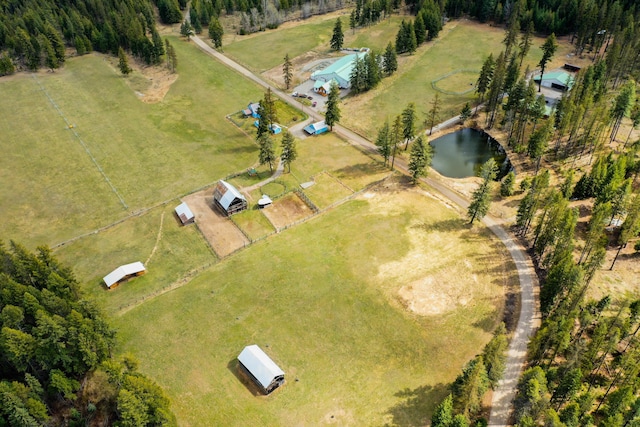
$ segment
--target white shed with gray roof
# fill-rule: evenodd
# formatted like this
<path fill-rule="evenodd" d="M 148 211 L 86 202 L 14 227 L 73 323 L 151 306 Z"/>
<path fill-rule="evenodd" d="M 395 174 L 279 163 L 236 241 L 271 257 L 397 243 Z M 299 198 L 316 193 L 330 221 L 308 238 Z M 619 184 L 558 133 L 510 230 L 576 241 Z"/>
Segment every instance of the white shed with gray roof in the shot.
<path fill-rule="evenodd" d="M 136 262 L 124 265 L 117 268 L 103 278 L 103 280 L 108 288 L 110 289 L 117 286 L 120 283 L 130 278 L 142 275 L 146 272 L 146 270 L 142 262 Z"/>
<path fill-rule="evenodd" d="M 269 394 L 284 383 L 284 373 L 269 357 L 265 352 L 256 345 L 250 345 L 245 347 L 238 357 L 239 365 L 242 370 L 259 386 L 262 392 Z"/>
<path fill-rule="evenodd" d="M 185 225 L 190 224 L 194 222 L 195 216 L 185 202 L 183 202 L 175 208 L 176 214 L 184 226 Z"/>

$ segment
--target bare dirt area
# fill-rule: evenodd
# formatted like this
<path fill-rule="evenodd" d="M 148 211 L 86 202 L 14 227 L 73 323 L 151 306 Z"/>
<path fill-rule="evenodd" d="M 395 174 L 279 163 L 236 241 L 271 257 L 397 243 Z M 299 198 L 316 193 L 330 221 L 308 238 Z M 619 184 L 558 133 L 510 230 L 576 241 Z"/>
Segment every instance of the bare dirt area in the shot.
<path fill-rule="evenodd" d="M 195 216 L 195 221 L 199 229 L 219 257 L 225 257 L 236 250 L 249 244 L 250 243 L 241 231 L 237 228 L 233 222 L 212 207 L 213 198 L 211 189 L 198 192 L 185 197 L 182 200 L 187 203 Z"/>
<path fill-rule="evenodd" d="M 263 213 L 276 229 L 280 229 L 302 219 L 312 215 L 313 213 L 307 204 L 295 193 L 290 193 L 289 195 L 277 200 L 268 208 L 263 211 Z"/>
<path fill-rule="evenodd" d="M 124 77 L 127 84 L 136 94 L 139 99 L 143 102 L 151 104 L 162 101 L 174 82 L 178 79 L 178 73 L 171 73 L 164 65 L 154 66 L 148 66 L 136 60 L 132 57 L 128 57 L 128 62 L 133 71 L 130 75 Z M 104 57 L 115 71 L 120 74 L 118 67 L 118 58 L 107 55 L 103 55 Z"/>

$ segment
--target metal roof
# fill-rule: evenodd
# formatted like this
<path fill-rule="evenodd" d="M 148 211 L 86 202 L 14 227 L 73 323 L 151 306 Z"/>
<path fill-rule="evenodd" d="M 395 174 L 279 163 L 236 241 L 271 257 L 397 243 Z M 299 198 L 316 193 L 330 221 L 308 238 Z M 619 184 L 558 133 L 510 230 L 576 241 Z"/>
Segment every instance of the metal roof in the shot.
<path fill-rule="evenodd" d="M 314 134 L 321 130 L 329 128 L 328 127 L 324 120 L 322 121 L 311 124 L 304 128 L 304 131 L 310 134 Z"/>
<path fill-rule="evenodd" d="M 194 218 L 194 215 L 186 203 L 187 202 L 183 202 L 175 208 L 175 211 L 182 223 L 184 223 Z"/>
<path fill-rule="evenodd" d="M 129 264 L 123 265 L 117 268 L 103 278 L 104 281 L 108 288 L 112 286 L 127 276 L 138 273 L 146 271 L 144 265 L 140 262 L 135 262 Z"/>
<path fill-rule="evenodd" d="M 272 382 L 276 378 L 280 376 L 284 376 L 284 372 L 269 358 L 270 357 L 256 345 L 250 345 L 245 347 L 238 357 L 238 359 L 242 364 L 258 381 L 266 389 Z"/>
<path fill-rule="evenodd" d="M 542 77 L 542 81 L 546 82 L 549 81 L 554 81 L 559 83 L 565 86 L 570 87 L 574 84 L 574 80 L 572 75 L 563 71 L 556 71 L 552 72 L 545 73 Z M 540 77 L 539 75 L 534 78 L 535 81 L 540 81 Z"/>
<path fill-rule="evenodd" d="M 313 72 L 311 76 L 311 80 L 324 79 L 322 80 L 332 79 L 329 77 L 337 76 L 346 81 L 349 82 L 356 58 L 365 56 L 366 52 L 358 53 L 347 55 L 342 57 L 324 69 Z"/>
<path fill-rule="evenodd" d="M 234 200 L 234 199 L 238 198 L 246 201 L 245 197 L 234 187 L 230 184 L 224 181 L 225 180 L 220 180 L 218 184 L 217 189 L 222 195 L 218 201 L 226 211 Z M 225 187 L 221 189 L 221 185 Z"/>

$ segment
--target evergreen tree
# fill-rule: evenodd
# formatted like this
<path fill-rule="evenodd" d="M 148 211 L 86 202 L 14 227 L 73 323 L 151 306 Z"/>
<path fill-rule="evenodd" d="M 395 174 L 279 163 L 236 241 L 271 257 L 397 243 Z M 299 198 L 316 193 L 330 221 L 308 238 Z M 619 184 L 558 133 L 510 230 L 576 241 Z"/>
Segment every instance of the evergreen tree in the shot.
<path fill-rule="evenodd" d="M 425 26 L 421 12 L 416 17 L 414 24 L 414 33 L 416 40 L 417 47 L 426 41 L 426 35 L 427 35 Z"/>
<path fill-rule="evenodd" d="M 355 34 L 355 30 L 357 26 L 356 11 L 355 9 L 351 12 L 350 16 L 349 25 L 350 25 L 350 29 L 352 29 L 352 33 Z"/>
<path fill-rule="evenodd" d="M 342 49 L 344 41 L 344 36 L 341 22 L 341 18 L 338 18 L 334 26 L 333 30 L 333 34 L 330 43 L 331 49 L 338 51 Z"/>
<path fill-rule="evenodd" d="M 120 72 L 124 75 L 129 75 L 132 71 L 133 70 L 129 67 L 127 56 L 121 46 L 118 51 L 119 61 L 119 68 Z"/>
<path fill-rule="evenodd" d="M 502 179 L 500 187 L 500 195 L 503 197 L 508 197 L 513 195 L 515 182 L 515 174 L 512 170 Z"/>
<path fill-rule="evenodd" d="M 632 106 L 636 100 L 636 93 L 635 88 L 636 84 L 634 81 L 630 81 L 623 86 L 615 100 L 614 104 L 611 109 L 609 115 L 612 125 L 610 139 L 611 143 L 615 140 L 623 118 L 629 115 Z"/>
<path fill-rule="evenodd" d="M 193 28 L 189 22 L 185 20 L 185 21 L 182 22 L 180 29 L 180 34 L 185 37 L 186 37 L 189 42 L 190 38 L 194 33 L 194 32 Z"/>
<path fill-rule="evenodd" d="M 340 90 L 337 84 L 333 81 L 330 91 L 328 95 L 328 99 L 326 105 L 325 119 L 325 123 L 333 130 L 333 125 L 339 123 L 341 115 L 339 104 L 340 100 Z"/>
<path fill-rule="evenodd" d="M 536 160 L 536 175 L 539 169 L 541 159 L 548 147 L 548 141 L 552 134 L 552 122 L 548 120 L 544 127 L 541 127 L 533 132 L 529 139 L 528 150 L 529 157 Z"/>
<path fill-rule="evenodd" d="M 525 57 L 526 57 L 530 50 L 533 37 L 534 33 L 534 28 L 533 21 L 529 21 L 527 29 L 521 36 L 521 40 L 519 44 L 519 51 L 518 56 L 520 57 L 520 61 L 519 66 L 521 67 Z"/>
<path fill-rule="evenodd" d="M 369 90 L 375 88 L 381 80 L 381 74 L 379 62 L 379 56 L 375 51 L 371 51 L 365 56 L 366 72 L 366 89 Z"/>
<path fill-rule="evenodd" d="M 478 105 L 483 102 L 485 93 L 487 92 L 490 86 L 493 76 L 495 66 L 495 62 L 491 53 L 487 58 L 483 64 L 479 77 L 476 84 L 476 91 L 480 96 L 480 100 Z"/>
<path fill-rule="evenodd" d="M 351 91 L 356 94 L 366 91 L 367 87 L 367 65 L 364 59 L 358 55 L 355 59 L 353 68 L 350 75 L 350 79 Z"/>
<path fill-rule="evenodd" d="M 491 181 L 494 180 L 497 174 L 497 165 L 493 159 L 489 159 L 482 167 L 480 174 L 482 181 L 479 187 L 473 193 L 471 202 L 468 209 L 468 215 L 470 219 L 470 224 L 472 224 L 476 218 L 480 219 L 484 217 L 489 210 L 490 202 Z"/>
<path fill-rule="evenodd" d="M 178 64 L 177 56 L 174 47 L 170 43 L 168 39 L 165 39 L 165 49 L 167 60 L 166 59 L 168 69 L 173 73 L 176 71 Z"/>
<path fill-rule="evenodd" d="M 416 108 L 414 103 L 410 102 L 407 106 L 402 113 L 402 131 L 403 137 L 405 141 L 405 151 L 407 150 L 409 142 L 415 137 L 415 129 L 417 116 L 416 113 Z"/>
<path fill-rule="evenodd" d="M 216 16 L 212 16 L 209 22 L 208 29 L 210 38 L 213 42 L 215 49 L 222 47 L 222 39 L 224 32 L 223 28 L 221 24 Z"/>
<path fill-rule="evenodd" d="M 432 154 L 432 149 L 429 143 L 424 141 L 422 137 L 418 137 L 412 145 L 408 167 L 409 172 L 413 183 L 416 184 L 420 178 L 427 175 L 427 169 L 431 163 L 433 152 Z"/>
<path fill-rule="evenodd" d="M 276 158 L 273 141 L 269 135 L 269 132 L 264 132 L 258 136 L 257 140 L 259 147 L 259 161 L 261 165 L 268 164 L 271 172 L 273 172 L 273 168 Z"/>
<path fill-rule="evenodd" d="M 11 57 L 5 54 L 0 54 L 0 76 L 3 76 L 13 74 L 15 71 L 15 67 L 12 60 L 11 61 Z"/>
<path fill-rule="evenodd" d="M 377 138 L 375 143 L 377 147 L 378 153 L 383 157 L 385 166 L 387 165 L 392 152 L 390 128 L 388 118 L 380 129 L 379 129 Z"/>
<path fill-rule="evenodd" d="M 284 131 L 281 142 L 282 150 L 280 158 L 284 167 L 287 167 L 289 172 L 291 171 L 291 163 L 297 158 L 297 154 L 296 141 L 293 135 L 289 131 Z"/>
<path fill-rule="evenodd" d="M 465 366 L 462 372 L 453 383 L 452 390 L 454 409 L 458 412 L 466 416 L 476 414 L 481 408 L 482 399 L 489 386 L 486 370 L 482 356 L 477 356 Z"/>
<path fill-rule="evenodd" d="M 395 119 L 391 129 L 390 137 L 392 150 L 392 157 L 391 170 L 395 169 L 394 168 L 395 158 L 397 150 L 398 145 L 402 141 L 403 130 L 402 119 L 401 115 L 397 115 Z"/>
<path fill-rule="evenodd" d="M 499 381 L 502 379 L 506 365 L 507 351 L 508 345 L 507 332 L 504 323 L 500 323 L 494 332 L 492 339 L 487 344 L 483 350 L 482 355 L 485 364 L 489 386 L 494 390 L 497 386 Z"/>
<path fill-rule="evenodd" d="M 292 82 L 293 77 L 292 68 L 292 64 L 288 54 L 288 52 L 285 56 L 284 60 L 283 69 L 283 77 L 287 91 L 289 89 Z"/>
<path fill-rule="evenodd" d="M 433 128 L 436 124 L 439 119 L 440 105 L 440 99 L 439 94 L 437 91 L 434 98 L 431 102 L 431 108 L 427 114 L 427 125 L 429 128 L 429 135 L 431 135 Z"/>
<path fill-rule="evenodd" d="M 460 119 L 463 125 L 471 116 L 472 115 L 472 111 L 469 102 L 466 102 L 462 109 L 460 113 Z"/>
<path fill-rule="evenodd" d="M 450 393 L 436 408 L 432 416 L 431 421 L 431 427 L 450 427 L 454 417 L 453 410 L 453 401 L 452 396 Z"/>
<path fill-rule="evenodd" d="M 389 76 L 393 74 L 398 68 L 397 56 L 395 48 L 391 42 L 389 42 L 386 48 L 385 52 L 383 56 L 383 68 L 386 75 Z"/>
<path fill-rule="evenodd" d="M 541 48 L 543 52 L 543 56 L 538 64 L 541 70 L 539 92 L 541 91 L 541 86 L 542 80 L 546 66 L 551 59 L 554 55 L 556 51 L 558 46 L 556 40 L 555 34 L 553 33 L 549 36 L 548 36 Z"/>

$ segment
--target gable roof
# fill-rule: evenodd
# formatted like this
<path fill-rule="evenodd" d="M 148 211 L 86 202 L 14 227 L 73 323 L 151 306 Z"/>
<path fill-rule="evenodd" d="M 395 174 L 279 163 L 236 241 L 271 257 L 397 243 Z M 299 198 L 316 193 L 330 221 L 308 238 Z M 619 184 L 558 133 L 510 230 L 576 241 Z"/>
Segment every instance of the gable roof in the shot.
<path fill-rule="evenodd" d="M 355 64 L 356 58 L 366 56 L 366 52 L 361 53 L 357 53 L 343 56 L 339 59 L 327 67 L 321 70 L 316 71 L 311 75 L 311 79 L 315 80 L 324 76 L 328 76 L 334 74 L 338 76 L 346 81 L 350 80 L 351 73 Z"/>
<path fill-rule="evenodd" d="M 108 288 L 112 286 L 124 278 L 130 275 L 135 274 L 146 271 L 144 265 L 140 262 L 136 262 L 124 265 L 117 268 L 103 278 L 103 280 Z"/>
<path fill-rule="evenodd" d="M 268 355 L 261 350 L 257 345 L 250 345 L 245 347 L 238 357 L 238 359 L 242 364 L 255 378 L 264 388 L 268 387 L 274 379 L 280 376 L 284 376 L 284 372 L 270 359 Z"/>
<path fill-rule="evenodd" d="M 237 198 L 241 199 L 246 201 L 245 197 L 233 186 L 223 180 L 220 180 L 216 188 L 216 193 L 220 194 L 218 201 L 223 208 L 227 210 L 233 201 Z"/>
<path fill-rule="evenodd" d="M 183 202 L 175 208 L 175 211 L 182 223 L 188 222 L 190 220 L 194 218 L 194 215 L 186 203 L 187 202 Z"/>
<path fill-rule="evenodd" d="M 324 120 L 322 121 L 311 124 L 304 128 L 304 131 L 310 134 L 313 134 L 321 130 L 324 130 L 328 128 Z"/>
<path fill-rule="evenodd" d="M 572 86 L 574 79 L 572 75 L 566 72 L 562 71 L 556 71 L 550 72 L 544 74 L 541 81 L 556 81 L 568 87 Z M 533 79 L 536 81 L 540 81 L 540 76 L 537 76 Z"/>

